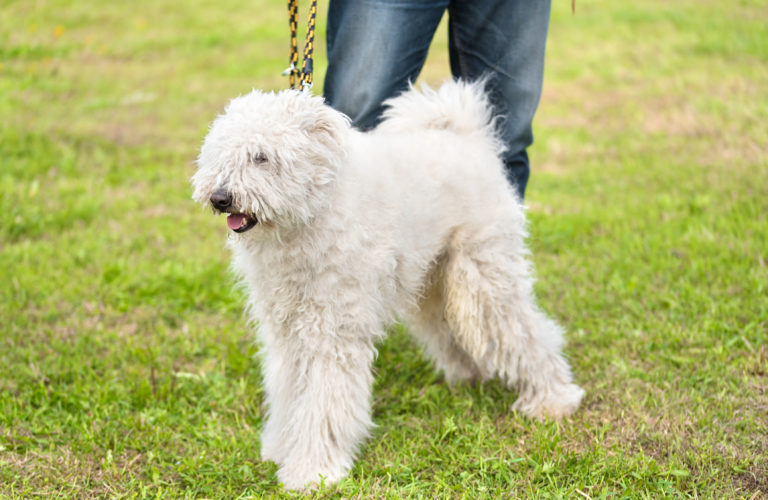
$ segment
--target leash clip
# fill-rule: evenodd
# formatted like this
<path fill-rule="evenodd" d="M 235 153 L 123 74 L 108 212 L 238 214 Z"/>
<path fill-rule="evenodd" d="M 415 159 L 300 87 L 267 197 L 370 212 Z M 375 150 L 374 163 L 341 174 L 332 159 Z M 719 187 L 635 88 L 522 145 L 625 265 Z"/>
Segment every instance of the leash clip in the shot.
<path fill-rule="evenodd" d="M 294 63 L 291 63 L 289 68 L 285 69 L 282 73 L 282 76 L 288 76 L 297 72 L 296 67 Z"/>

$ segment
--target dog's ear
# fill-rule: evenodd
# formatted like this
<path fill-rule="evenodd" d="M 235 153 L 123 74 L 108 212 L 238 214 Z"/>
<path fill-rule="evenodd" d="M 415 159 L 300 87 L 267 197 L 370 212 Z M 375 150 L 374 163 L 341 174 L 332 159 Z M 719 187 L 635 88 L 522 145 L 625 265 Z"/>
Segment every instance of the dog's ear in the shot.
<path fill-rule="evenodd" d="M 320 98 L 313 98 L 311 107 L 312 111 L 311 115 L 308 119 L 304 121 L 305 127 L 305 132 L 311 140 L 323 146 L 331 156 L 342 156 L 346 150 L 345 146 L 348 134 L 351 128 L 350 121 L 345 115 L 335 110 L 329 106 Z"/>

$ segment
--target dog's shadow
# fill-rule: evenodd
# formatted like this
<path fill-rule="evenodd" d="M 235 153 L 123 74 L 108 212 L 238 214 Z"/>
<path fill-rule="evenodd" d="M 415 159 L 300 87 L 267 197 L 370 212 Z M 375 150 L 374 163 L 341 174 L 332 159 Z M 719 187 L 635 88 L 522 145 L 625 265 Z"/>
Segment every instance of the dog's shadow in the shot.
<path fill-rule="evenodd" d="M 378 345 L 378 355 L 375 363 L 376 377 L 374 392 L 373 415 L 379 427 L 385 426 L 389 421 L 401 416 L 430 418 L 435 415 L 445 416 L 453 414 L 462 415 L 468 412 L 483 414 L 493 418 L 498 418 L 512 413 L 509 408 L 517 396 L 516 391 L 508 389 L 497 380 L 473 383 L 460 383 L 453 386 L 449 385 L 424 353 L 421 347 L 413 339 L 404 325 L 397 325 L 391 328 L 385 341 Z"/>

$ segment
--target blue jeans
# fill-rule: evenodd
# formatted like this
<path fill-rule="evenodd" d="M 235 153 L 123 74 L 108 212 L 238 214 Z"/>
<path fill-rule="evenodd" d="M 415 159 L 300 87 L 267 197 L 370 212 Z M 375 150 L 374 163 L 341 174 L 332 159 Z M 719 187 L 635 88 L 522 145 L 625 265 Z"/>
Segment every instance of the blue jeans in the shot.
<path fill-rule="evenodd" d="M 550 10 L 550 0 L 330 0 L 327 31 L 328 68 L 325 81 L 325 96 L 328 103 L 351 118 L 355 126 L 363 130 L 374 128 L 380 119 L 383 101 L 407 89 L 409 82 L 416 80 L 425 61 L 430 43 L 445 10 L 449 11 L 449 43 L 451 70 L 454 77 L 471 80 L 484 76 L 489 78 L 487 90 L 497 118 L 497 127 L 507 147 L 504 159 L 508 179 L 523 197 L 530 170 L 526 149 L 533 141 L 531 123 L 541 95 L 546 40 Z"/>

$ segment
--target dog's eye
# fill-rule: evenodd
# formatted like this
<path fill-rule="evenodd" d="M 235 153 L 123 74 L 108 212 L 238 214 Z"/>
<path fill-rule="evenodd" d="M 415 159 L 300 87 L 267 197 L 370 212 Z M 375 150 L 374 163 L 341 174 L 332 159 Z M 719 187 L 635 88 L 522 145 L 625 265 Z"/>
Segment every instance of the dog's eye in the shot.
<path fill-rule="evenodd" d="M 252 153 L 254 154 L 250 154 L 250 162 L 254 164 L 258 164 L 265 163 L 267 160 L 266 156 L 262 153 Z"/>

